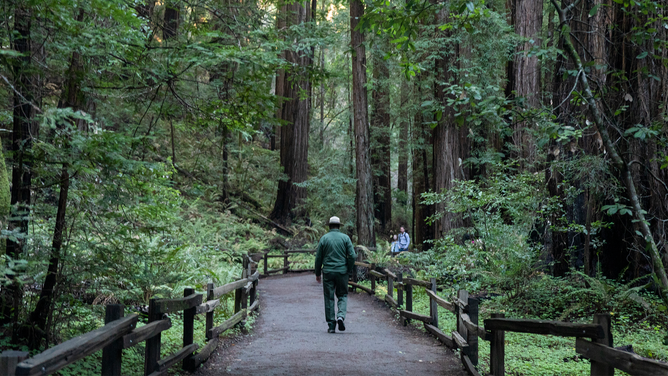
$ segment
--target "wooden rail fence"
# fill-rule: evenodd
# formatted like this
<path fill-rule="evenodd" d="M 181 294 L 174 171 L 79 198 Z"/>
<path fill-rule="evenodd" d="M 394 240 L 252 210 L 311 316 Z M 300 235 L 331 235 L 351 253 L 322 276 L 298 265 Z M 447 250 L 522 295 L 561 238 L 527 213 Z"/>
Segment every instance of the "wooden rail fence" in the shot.
<path fill-rule="evenodd" d="M 281 254 L 269 254 L 269 252 L 263 252 L 250 255 L 253 262 L 258 262 L 263 259 L 263 273 L 259 276 L 263 278 L 272 274 L 279 273 L 286 274 L 292 272 L 314 272 L 314 268 L 300 269 L 291 269 L 290 264 L 289 257 L 296 254 L 315 254 L 318 249 L 289 249 L 291 250 L 286 250 Z M 268 270 L 269 260 L 273 258 L 283 258 L 283 267 Z M 358 254 L 358 260 L 361 259 L 360 248 L 356 247 L 356 250 Z M 354 280 L 356 281 L 356 273 L 353 273 Z M 360 262 L 356 262 L 356 264 L 368 265 Z M 369 250 L 376 250 L 373 247 Z"/>
<path fill-rule="evenodd" d="M 244 256 L 242 279 L 217 287 L 212 282 L 207 285 L 206 302 L 203 301 L 204 294 L 195 292 L 192 288 L 185 288 L 183 298 L 173 299 L 151 299 L 149 303 L 147 325 L 137 328 L 138 314 L 124 316 L 124 305 L 106 305 L 105 326 L 64 342 L 30 358 L 27 352 L 13 351 L 6 351 L 0 354 L 0 375 L 17 376 L 50 375 L 77 361 L 103 349 L 101 373 L 105 376 L 121 376 L 122 351 L 145 341 L 145 353 L 144 376 L 166 375 L 169 368 L 181 362 L 183 370 L 193 370 L 208 359 L 218 344 L 218 335 L 244 321 L 248 313 L 258 309 L 259 305 L 256 294 L 259 275 L 258 271 L 253 272 L 253 262 Z M 171 320 L 166 316 L 178 312 L 183 312 L 183 348 L 166 358 L 160 359 L 161 333 L 172 327 Z M 235 293 L 234 315 L 219 325 L 214 327 L 214 309 L 221 304 L 220 297 L 233 292 Z M 206 344 L 200 351 L 198 344 L 193 343 L 195 315 L 206 314 Z"/>
<path fill-rule="evenodd" d="M 609 314 L 595 314 L 591 324 L 581 324 L 565 322 L 507 318 L 501 313 L 492 314 L 490 319 L 486 319 L 483 326 L 479 325 L 478 312 L 478 299 L 470 296 L 466 290 L 459 290 L 457 296 L 449 299 L 437 295 L 437 285 L 434 277 L 427 281 L 403 277 L 401 273 L 394 273 L 387 269 L 381 269 L 372 264 L 356 262 L 357 265 L 369 268 L 370 288 L 365 287 L 354 281 L 349 281 L 349 285 L 374 295 L 377 283 L 383 280 L 387 282 L 387 293 L 384 298 L 387 304 L 398 310 L 406 326 L 410 320 L 422 321 L 426 330 L 448 347 L 461 349 L 461 362 L 470 375 L 480 375 L 477 369 L 478 363 L 478 339 L 490 342 L 490 376 L 505 376 L 505 332 L 528 333 L 576 338 L 575 343 L 576 352 L 591 361 L 591 375 L 612 376 L 615 369 L 619 369 L 631 375 L 646 376 L 668 376 L 668 364 L 639 356 L 635 354 L 613 348 L 613 341 L 611 333 L 611 322 Z M 425 288 L 426 292 L 430 299 L 430 315 L 424 315 L 412 312 L 414 286 Z M 438 323 L 438 307 L 443 308 L 457 316 L 456 329 L 449 335 L 440 329 Z M 397 291 L 396 299 L 394 295 L 395 287 Z"/>

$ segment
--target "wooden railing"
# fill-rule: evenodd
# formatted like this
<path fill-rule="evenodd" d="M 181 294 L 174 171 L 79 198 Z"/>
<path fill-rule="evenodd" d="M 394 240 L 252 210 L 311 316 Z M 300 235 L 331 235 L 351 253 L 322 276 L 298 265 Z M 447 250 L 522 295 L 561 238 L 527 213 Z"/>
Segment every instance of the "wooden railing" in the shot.
<path fill-rule="evenodd" d="M 298 269 L 291 269 L 290 266 L 291 263 L 289 259 L 290 256 L 298 254 L 316 254 L 317 249 L 293 249 L 287 250 L 280 254 L 269 254 L 269 252 L 257 253 L 250 256 L 256 263 L 263 259 L 263 272 L 260 277 L 266 277 L 272 274 L 279 273 L 286 274 L 292 272 L 313 272 L 314 268 Z M 273 258 L 283 258 L 283 267 L 268 270 L 269 260 Z M 356 247 L 357 254 L 361 256 L 359 252 L 360 248 Z M 353 273 L 354 278 L 356 278 L 356 273 Z M 371 250 L 375 250 L 375 248 L 370 248 Z"/>
<path fill-rule="evenodd" d="M 402 273 L 394 273 L 387 269 L 381 270 L 373 265 L 357 262 L 357 266 L 368 267 L 371 289 L 349 280 L 350 287 L 362 289 L 373 296 L 378 281 L 387 280 L 387 293 L 384 298 L 385 302 L 393 308 L 397 309 L 406 326 L 410 319 L 422 321 L 426 330 L 448 347 L 461 349 L 461 362 L 470 375 L 478 375 L 478 339 L 490 341 L 490 375 L 501 376 L 505 374 L 505 332 L 529 333 L 567 337 L 576 337 L 575 346 L 576 352 L 591 361 L 591 375 L 612 376 L 616 368 L 632 375 L 668 376 L 668 364 L 641 357 L 635 354 L 613 348 L 610 314 L 595 314 L 592 324 L 580 324 L 567 322 L 505 318 L 503 313 L 492 314 L 490 319 L 484 320 L 484 327 L 478 324 L 478 299 L 470 296 L 466 290 L 459 290 L 457 297 L 447 299 L 437 295 L 437 285 L 434 277 L 427 281 L 410 278 L 403 278 Z M 413 286 L 424 287 L 430 299 L 430 316 L 412 312 L 413 294 Z M 449 336 L 438 327 L 438 310 L 439 306 L 454 314 L 456 318 L 456 328 Z M 397 291 L 397 298 L 393 297 L 395 287 Z M 399 309 L 405 304 L 405 309 Z"/>
<path fill-rule="evenodd" d="M 218 335 L 244 321 L 248 313 L 258 309 L 259 303 L 256 296 L 259 272 L 252 273 L 252 262 L 244 256 L 242 279 L 217 287 L 212 282 L 207 285 L 206 302 L 203 301 L 204 294 L 195 292 L 192 288 L 185 288 L 183 298 L 175 299 L 151 299 L 149 303 L 147 325 L 137 328 L 138 314 L 124 316 L 124 305 L 107 305 L 105 315 L 105 326 L 68 340 L 26 360 L 28 353 L 17 351 L 6 351 L 0 354 L 0 375 L 17 376 L 47 375 L 52 374 L 102 349 L 102 375 L 121 376 L 122 351 L 145 341 L 145 354 L 144 375 L 151 376 L 166 375 L 169 368 L 181 362 L 183 370 L 193 370 L 207 360 L 218 344 Z M 173 326 L 167 315 L 182 311 L 183 317 L 183 348 L 166 358 L 160 359 L 161 333 Z M 220 305 L 222 296 L 235 292 L 234 315 L 219 325 L 214 327 L 214 309 Z M 198 352 L 199 346 L 193 342 L 195 315 L 206 314 L 206 345 Z"/>

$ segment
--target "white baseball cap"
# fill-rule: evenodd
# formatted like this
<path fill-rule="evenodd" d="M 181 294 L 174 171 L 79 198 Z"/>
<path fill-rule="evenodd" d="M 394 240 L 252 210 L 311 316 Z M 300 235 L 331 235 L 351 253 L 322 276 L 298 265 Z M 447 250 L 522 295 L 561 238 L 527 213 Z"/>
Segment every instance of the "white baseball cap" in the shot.
<path fill-rule="evenodd" d="M 341 224 L 339 217 L 335 216 L 332 216 L 329 220 L 329 224 Z"/>

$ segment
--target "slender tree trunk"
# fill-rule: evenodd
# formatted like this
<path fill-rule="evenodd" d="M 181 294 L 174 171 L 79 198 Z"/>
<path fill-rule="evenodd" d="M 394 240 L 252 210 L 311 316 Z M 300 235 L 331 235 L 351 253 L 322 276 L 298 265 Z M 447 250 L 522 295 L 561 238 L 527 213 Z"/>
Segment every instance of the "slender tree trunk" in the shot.
<path fill-rule="evenodd" d="M 282 106 L 281 118 L 286 123 L 281 127 L 280 134 L 281 164 L 288 179 L 279 181 L 277 197 L 271 218 L 282 224 L 289 224 L 301 217 L 308 221 L 307 214 L 303 209 L 298 209 L 306 197 L 306 189 L 293 184 L 303 182 L 307 179 L 309 130 L 310 126 L 310 98 L 302 98 L 300 93 L 311 93 L 311 85 L 308 70 L 312 63 L 312 56 L 302 51 L 285 51 L 286 60 L 295 68 L 285 72 L 283 95 L 286 99 Z M 286 5 L 286 27 L 309 22 L 312 14 L 309 1 Z"/>
<path fill-rule="evenodd" d="M 29 343 L 30 347 L 35 349 L 40 347 L 42 339 L 46 339 L 47 335 L 46 325 L 54 298 L 57 281 L 65 228 L 66 224 L 66 215 L 70 182 L 70 176 L 68 171 L 69 163 L 65 162 L 62 167 L 59 185 L 60 191 L 51 251 L 51 255 L 47 272 L 37 305 L 29 317 L 29 322 L 33 326 L 34 332 Z M 70 108 L 74 111 L 78 111 L 83 103 L 81 88 L 81 83 L 83 72 L 80 54 L 74 51 L 71 56 L 70 65 L 64 87 L 63 95 L 58 105 L 59 108 Z M 65 135 L 62 141 L 64 150 L 69 148 L 69 137 Z M 84 11 L 81 9 L 77 18 L 78 23 L 83 21 Z M 76 119 L 70 119 L 72 129 L 76 129 Z M 60 124 L 59 128 L 64 128 L 64 124 Z"/>
<path fill-rule="evenodd" d="M 401 80 L 400 109 L 400 113 L 401 113 L 399 126 L 398 153 L 398 177 L 397 188 L 398 190 L 407 194 L 408 190 L 408 146 L 409 140 L 408 135 L 409 113 L 406 109 L 409 101 L 409 87 L 408 82 L 403 76 Z M 407 204 L 404 200 L 403 204 Z"/>
<path fill-rule="evenodd" d="M 374 207 L 372 173 L 370 157 L 370 142 L 367 99 L 366 54 L 364 42 L 365 37 L 361 30 L 357 30 L 357 26 L 364 13 L 364 4 L 359 0 L 350 0 L 350 20 L 352 51 L 353 51 L 352 60 L 354 131 L 355 137 L 356 157 L 357 187 L 356 198 L 358 243 L 366 246 L 375 247 L 374 212 Z"/>
<path fill-rule="evenodd" d="M 373 114 L 371 120 L 371 148 L 374 188 L 375 218 L 380 222 L 380 231 L 385 232 L 392 221 L 392 205 L 390 165 L 390 109 L 389 86 L 389 71 L 384 55 L 388 44 L 382 39 L 375 44 L 372 54 L 374 83 L 372 94 L 372 106 Z"/>
<path fill-rule="evenodd" d="M 32 157 L 31 152 L 33 136 L 31 130 L 33 124 L 34 110 L 31 103 L 33 99 L 33 93 L 31 67 L 31 40 L 30 36 L 31 24 L 30 10 L 20 4 L 15 10 L 14 17 L 14 29 L 12 45 L 13 49 L 23 55 L 16 59 L 13 67 L 15 92 L 14 94 L 12 148 L 13 159 L 11 197 L 11 204 L 15 211 L 10 219 L 8 229 L 19 232 L 27 236 L 28 231 L 30 208 L 30 197 L 32 177 Z M 12 339 L 15 344 L 18 340 L 18 315 L 23 303 L 23 288 L 13 275 L 8 275 L 10 283 L 4 290 L 1 324 L 13 323 L 13 332 Z M 8 237 L 6 255 L 12 259 L 18 259 L 26 244 L 25 237 L 14 240 Z"/>

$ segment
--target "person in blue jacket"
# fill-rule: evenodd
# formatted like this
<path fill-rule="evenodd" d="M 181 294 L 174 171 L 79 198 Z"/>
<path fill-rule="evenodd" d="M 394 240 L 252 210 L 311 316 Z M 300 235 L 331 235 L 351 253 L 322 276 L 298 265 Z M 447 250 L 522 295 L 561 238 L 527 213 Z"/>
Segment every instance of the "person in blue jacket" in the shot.
<path fill-rule="evenodd" d="M 401 228 L 400 226 L 400 231 L 398 239 L 399 243 L 399 252 L 402 252 L 407 251 L 410 244 L 410 239 L 409 234 L 405 232 L 405 228 L 402 226 Z"/>

